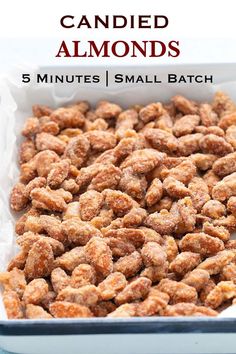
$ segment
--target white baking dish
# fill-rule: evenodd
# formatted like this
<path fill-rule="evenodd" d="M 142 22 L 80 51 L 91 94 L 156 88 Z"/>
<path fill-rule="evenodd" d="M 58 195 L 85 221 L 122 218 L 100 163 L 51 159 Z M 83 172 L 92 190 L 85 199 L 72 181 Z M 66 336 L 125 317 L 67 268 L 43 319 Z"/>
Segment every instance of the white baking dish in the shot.
<path fill-rule="evenodd" d="M 203 101 L 211 100 L 215 91 L 222 89 L 236 101 L 236 64 L 231 64 L 193 65 L 130 67 L 63 67 L 43 68 L 37 69 L 40 73 L 77 75 L 88 74 L 101 75 L 102 81 L 98 84 L 35 84 L 34 80 L 27 84 L 21 84 L 21 74 L 33 71 L 28 68 L 17 70 L 1 81 L 0 88 L 0 115 L 1 119 L 0 132 L 0 158 L 1 162 L 0 177 L 0 267 L 3 271 L 15 251 L 13 225 L 15 216 L 10 212 L 8 205 L 8 198 L 11 187 L 17 179 L 17 146 L 20 141 L 20 131 L 26 117 L 31 115 L 31 105 L 37 103 L 46 104 L 54 107 L 73 101 L 87 99 L 94 105 L 99 99 L 107 99 L 118 103 L 125 107 L 137 103 L 146 103 L 154 101 L 166 101 L 175 94 L 182 94 L 190 98 Z M 159 317 L 122 319 L 106 319 L 97 318 L 93 319 L 37 320 L 7 320 L 2 303 L 0 309 L 0 346 L 7 351 L 27 354 L 59 353 L 101 354 L 105 353 L 114 354 L 195 353 L 236 353 L 236 318 L 227 318 L 223 317 L 215 318 L 163 318 Z M 168 73 L 175 73 L 179 75 L 190 75 L 194 74 L 213 75 L 214 84 L 171 84 L 165 83 Z M 113 79 L 116 73 L 140 75 L 147 75 L 150 81 L 156 74 L 163 83 L 129 84 L 114 84 Z M 107 88 L 106 84 L 106 70 L 108 70 L 110 81 Z M 231 310 L 228 315 L 233 316 Z"/>

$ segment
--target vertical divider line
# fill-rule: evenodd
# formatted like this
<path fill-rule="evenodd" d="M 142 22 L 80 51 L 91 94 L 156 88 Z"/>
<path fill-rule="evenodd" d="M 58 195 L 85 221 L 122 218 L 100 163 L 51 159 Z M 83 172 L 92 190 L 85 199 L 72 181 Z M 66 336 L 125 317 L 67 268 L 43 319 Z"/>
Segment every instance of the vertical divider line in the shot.
<path fill-rule="evenodd" d="M 105 72 L 106 76 L 105 74 L 105 84 L 107 88 L 109 85 L 109 74 L 107 69 Z"/>

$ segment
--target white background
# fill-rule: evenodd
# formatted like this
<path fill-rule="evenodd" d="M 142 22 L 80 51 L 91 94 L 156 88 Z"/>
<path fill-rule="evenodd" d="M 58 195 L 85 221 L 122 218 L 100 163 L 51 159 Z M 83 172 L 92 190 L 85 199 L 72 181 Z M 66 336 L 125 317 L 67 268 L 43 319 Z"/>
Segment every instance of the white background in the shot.
<path fill-rule="evenodd" d="M 131 1 L 127 0 L 100 0 L 95 1 L 87 0 L 82 1 L 68 0 L 64 1 L 46 0 L 35 1 L 31 0 L 8 0 L 1 3 L 0 16 L 0 43 L 1 47 L 0 64 L 0 70 L 3 72 L 15 65 L 24 64 L 33 64 L 56 65 L 66 64 L 70 65 L 91 64 L 108 64 L 115 63 L 119 65 L 143 63 L 148 64 L 168 62 L 173 64 L 183 62 L 236 62 L 236 27 L 235 23 L 236 5 L 236 0 L 160 0 Z M 103 40 L 166 40 L 180 40 L 181 55 L 177 58 L 124 58 L 54 58 L 63 38 L 70 44 L 70 40 L 82 40 L 85 44 L 87 40 L 94 40 L 99 42 Z M 164 29 L 128 29 L 120 30 L 94 29 L 63 29 L 60 25 L 60 18 L 67 14 L 73 15 L 79 20 L 80 15 L 87 15 L 90 20 L 94 14 L 101 15 L 147 15 L 151 14 L 166 15 L 169 19 L 169 26 Z"/>
<path fill-rule="evenodd" d="M 198 38 L 198 37 L 219 38 L 235 38 L 235 0 L 158 0 L 133 1 L 123 0 L 86 0 L 82 1 L 76 0 L 42 0 L 38 1 L 26 0 L 9 0 L 2 3 L 0 14 L 0 37 L 18 37 L 22 36 L 31 37 L 49 37 L 53 36 L 62 37 L 60 36 L 68 30 L 60 30 L 59 20 L 62 15 L 69 14 L 76 16 L 84 14 L 91 15 L 95 13 L 99 15 L 112 14 L 164 14 L 168 16 L 170 20 L 169 27 L 163 31 L 169 36 L 177 35 L 181 37 Z M 103 32 L 107 34 L 106 28 Z"/>

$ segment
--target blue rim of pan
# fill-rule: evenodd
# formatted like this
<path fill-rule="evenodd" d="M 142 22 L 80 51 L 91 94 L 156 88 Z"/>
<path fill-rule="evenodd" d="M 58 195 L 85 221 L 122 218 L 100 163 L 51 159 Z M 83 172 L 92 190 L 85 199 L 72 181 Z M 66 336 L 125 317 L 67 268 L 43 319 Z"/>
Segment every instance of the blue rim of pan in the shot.
<path fill-rule="evenodd" d="M 183 318 L 149 318 L 145 318 L 113 319 L 102 318 L 90 319 L 64 319 L 42 320 L 6 320 L 0 321 L 0 335 L 11 336 L 52 335 L 66 335 L 121 334 L 164 334 L 187 333 L 236 333 L 236 318 L 195 318 L 191 317 Z"/>

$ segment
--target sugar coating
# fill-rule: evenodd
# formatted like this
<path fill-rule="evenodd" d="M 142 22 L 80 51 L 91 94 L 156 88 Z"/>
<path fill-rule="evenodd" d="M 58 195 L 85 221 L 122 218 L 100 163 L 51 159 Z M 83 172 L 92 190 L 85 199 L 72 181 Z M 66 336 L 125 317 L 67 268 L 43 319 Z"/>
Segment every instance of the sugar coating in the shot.
<path fill-rule="evenodd" d="M 170 103 L 152 102 L 145 106 L 137 105 L 124 109 L 118 103 L 102 101 L 92 108 L 87 101 L 79 101 L 67 106 L 54 109 L 41 105 L 33 105 L 31 115 L 22 128 L 23 139 L 19 151 L 20 177 L 10 194 L 10 206 L 13 211 L 21 214 L 15 226 L 19 251 L 9 263 L 7 271 L 0 273 L 0 280 L 4 288 L 3 299 L 9 319 L 34 319 L 100 317 L 171 316 L 216 316 L 221 309 L 236 302 L 236 241 L 230 238 L 236 227 L 236 107 L 233 101 L 222 92 L 218 92 L 211 103 L 197 102 L 180 95 L 173 96 Z"/>

